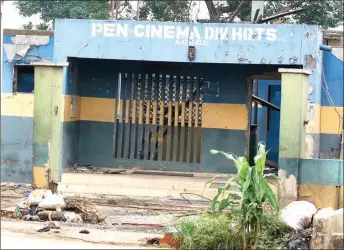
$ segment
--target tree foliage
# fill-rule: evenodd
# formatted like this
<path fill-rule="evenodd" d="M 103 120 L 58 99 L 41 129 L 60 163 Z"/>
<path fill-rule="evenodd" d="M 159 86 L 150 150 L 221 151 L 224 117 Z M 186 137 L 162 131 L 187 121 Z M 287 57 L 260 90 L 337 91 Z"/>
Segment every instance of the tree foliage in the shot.
<path fill-rule="evenodd" d="M 325 27 L 335 27 L 343 23 L 343 1 L 337 0 L 316 1 L 314 0 L 292 0 L 282 1 L 269 0 L 265 2 L 264 15 L 265 17 L 278 14 L 283 13 L 300 8 L 304 8 L 305 10 L 292 15 L 287 18 L 283 18 L 284 22 L 290 22 L 292 19 L 295 23 L 306 24 L 314 24 Z M 232 15 L 239 5 L 242 0 L 233 0 L 221 1 L 207 0 L 206 3 L 211 20 L 221 20 L 226 19 L 226 16 Z M 250 21 L 251 11 L 251 0 L 246 0 L 241 6 L 237 15 L 242 21 Z"/>
<path fill-rule="evenodd" d="M 282 18 L 283 22 L 288 23 L 292 22 L 310 24 L 316 24 L 325 27 L 335 27 L 343 22 L 343 1 L 339 0 L 316 1 L 312 0 L 291 0 L 283 1 L 267 0 L 265 5 L 264 14 L 265 17 L 297 9 L 301 7 L 306 10 L 292 15 L 286 18 Z M 109 1 L 78 1 L 61 0 L 57 1 L 18 1 L 14 3 L 18 8 L 21 15 L 28 17 L 38 13 L 44 22 L 53 22 L 55 18 L 84 19 L 109 19 L 110 14 Z M 157 21 L 190 21 L 190 15 L 195 9 L 195 1 L 187 0 L 140 0 L 140 20 L 145 19 Z M 231 17 L 240 4 L 240 7 L 235 15 L 242 21 L 250 21 L 252 0 L 224 0 L 220 1 L 212 0 L 204 0 L 206 4 L 211 21 L 223 20 L 224 22 L 233 21 Z M 132 8 L 136 3 L 125 0 L 120 0 L 118 10 L 118 19 L 134 19 L 136 16 L 136 10 Z"/>
<path fill-rule="evenodd" d="M 33 28 L 33 23 L 31 22 L 27 23 L 29 24 L 24 24 L 23 27 L 23 29 L 28 30 L 32 30 Z"/>

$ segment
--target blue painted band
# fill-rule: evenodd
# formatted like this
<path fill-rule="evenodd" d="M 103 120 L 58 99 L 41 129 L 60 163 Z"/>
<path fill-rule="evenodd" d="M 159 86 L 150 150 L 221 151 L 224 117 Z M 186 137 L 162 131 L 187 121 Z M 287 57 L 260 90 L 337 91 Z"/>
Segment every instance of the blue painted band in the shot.
<path fill-rule="evenodd" d="M 299 176 L 298 180 L 299 184 L 307 184 L 322 185 L 339 186 L 343 186 L 343 160 L 335 160 L 331 159 L 327 160 L 323 159 L 301 159 L 300 162 L 299 172 Z"/>
<path fill-rule="evenodd" d="M 34 143 L 33 144 L 33 165 L 36 167 L 47 167 L 47 165 L 49 162 L 49 149 L 48 144 Z"/>

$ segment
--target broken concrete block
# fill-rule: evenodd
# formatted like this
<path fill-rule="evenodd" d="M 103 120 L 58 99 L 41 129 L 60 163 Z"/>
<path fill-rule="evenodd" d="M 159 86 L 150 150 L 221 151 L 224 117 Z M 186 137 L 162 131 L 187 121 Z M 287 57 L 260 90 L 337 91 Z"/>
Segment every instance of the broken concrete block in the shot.
<path fill-rule="evenodd" d="M 343 249 L 343 208 L 335 211 L 331 208 L 320 209 L 313 219 L 313 233 L 311 243 L 311 249 Z"/>

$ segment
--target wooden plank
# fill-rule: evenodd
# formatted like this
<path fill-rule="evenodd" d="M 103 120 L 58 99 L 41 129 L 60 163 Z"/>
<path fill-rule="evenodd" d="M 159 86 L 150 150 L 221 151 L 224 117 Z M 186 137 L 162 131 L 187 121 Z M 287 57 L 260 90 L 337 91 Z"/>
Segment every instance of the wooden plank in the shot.
<path fill-rule="evenodd" d="M 130 158 L 130 144 L 131 120 L 130 114 L 131 106 L 131 95 L 132 77 L 132 73 L 128 73 L 127 75 L 126 84 L 127 93 L 126 100 L 126 106 L 125 129 L 125 145 L 124 158 Z"/>
<path fill-rule="evenodd" d="M 185 120 L 186 96 L 186 92 L 187 78 L 188 77 L 184 76 L 182 81 L 181 82 L 182 94 L 181 101 L 182 99 L 181 110 L 181 124 L 180 143 L 180 161 L 185 162 L 186 162 L 186 152 L 187 148 L 186 147 L 186 143 L 185 138 L 186 140 L 186 132 L 187 128 L 185 126 Z"/>
<path fill-rule="evenodd" d="M 172 128 L 173 124 L 172 123 L 172 107 L 173 89 L 173 78 L 175 77 L 170 75 L 169 82 L 168 81 L 169 94 L 168 113 L 167 127 L 167 131 L 166 152 L 166 160 L 172 161 L 173 159 L 172 150 L 173 152 L 173 147 Z"/>
<path fill-rule="evenodd" d="M 158 129 L 157 123 L 158 103 L 157 104 L 158 98 L 158 97 L 159 77 L 160 79 L 159 74 L 156 73 L 154 76 L 154 82 L 152 83 L 154 86 L 154 92 L 152 92 L 153 98 L 153 104 L 152 130 L 151 135 L 150 154 L 150 160 L 156 160 L 155 156 L 157 152 L 156 153 L 157 145 L 157 127 Z"/>
<path fill-rule="evenodd" d="M 179 109 L 180 91 L 180 77 L 178 74 L 176 81 L 176 100 L 175 107 L 174 130 L 174 139 L 173 137 L 174 145 L 173 153 L 174 157 L 174 161 L 178 162 L 180 159 L 180 140 L 179 133 L 180 129 L 179 122 Z"/>
<path fill-rule="evenodd" d="M 150 117 L 151 103 L 150 101 L 152 93 L 152 77 L 151 73 L 148 74 L 147 91 L 146 110 L 146 115 L 145 132 L 145 136 L 144 141 L 145 139 L 144 150 L 144 159 L 149 160 L 150 141 L 151 126 L 150 121 Z"/>
<path fill-rule="evenodd" d="M 114 114 L 115 120 L 114 124 L 113 137 L 113 157 L 116 158 L 117 156 L 117 128 L 118 130 L 117 121 L 117 100 L 118 82 L 118 72 L 115 76 L 115 95 L 116 96 L 115 101 L 114 108 L 115 116 Z"/>
<path fill-rule="evenodd" d="M 161 97 L 159 105 L 160 105 L 159 118 L 159 128 L 158 147 L 158 160 L 161 161 L 166 158 L 163 156 L 164 150 L 164 140 L 163 136 L 164 130 L 164 109 L 165 91 L 166 75 L 164 75 L 162 76 L 161 85 Z"/>
<path fill-rule="evenodd" d="M 137 116 L 136 118 L 137 110 L 137 74 L 133 74 L 133 82 L 134 80 L 133 88 L 133 92 L 132 97 L 133 95 L 132 106 L 132 114 L 131 135 L 131 146 L 130 144 L 131 149 L 130 151 L 131 153 L 130 159 L 136 159 L 137 157 L 136 151 L 137 139 L 137 132 L 136 134 L 137 126 Z"/>
<path fill-rule="evenodd" d="M 190 91 L 189 89 L 190 94 L 189 99 L 189 109 L 188 126 L 187 151 L 187 162 L 192 162 L 193 156 L 192 148 L 193 140 L 193 132 L 192 134 L 193 126 L 193 118 L 192 120 L 193 114 L 193 90 L 194 76 L 192 76 L 190 77 L 189 86 Z"/>
<path fill-rule="evenodd" d="M 195 95 L 195 100 L 194 98 L 195 106 L 195 116 L 193 132 L 193 162 L 197 162 L 198 146 L 198 133 L 197 131 L 199 126 L 198 122 L 199 118 L 199 107 L 200 85 L 200 77 L 196 77 L 198 78 L 195 81 L 195 90 L 196 88 Z"/>
<path fill-rule="evenodd" d="M 121 76 L 120 100 L 120 114 L 118 126 L 119 126 L 118 141 L 117 159 L 118 158 L 123 158 L 124 140 L 123 141 L 124 137 L 125 117 L 125 78 L 125 74 L 123 73 L 122 72 L 120 78 Z"/>
<path fill-rule="evenodd" d="M 141 81 L 140 90 L 139 103 L 139 107 L 138 128 L 138 133 L 137 152 L 138 156 L 137 154 L 138 159 L 143 159 L 143 140 L 144 134 L 143 130 L 144 126 L 144 121 L 143 123 L 144 115 L 143 111 L 144 105 L 144 97 L 145 79 L 145 74 L 141 73 L 140 76 Z"/>

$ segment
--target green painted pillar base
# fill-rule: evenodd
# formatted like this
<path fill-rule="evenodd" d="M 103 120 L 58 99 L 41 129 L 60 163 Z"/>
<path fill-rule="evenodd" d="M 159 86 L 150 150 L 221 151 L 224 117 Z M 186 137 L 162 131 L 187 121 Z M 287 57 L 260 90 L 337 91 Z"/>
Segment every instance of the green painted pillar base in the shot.
<path fill-rule="evenodd" d="M 38 188 L 46 188 L 51 186 L 51 183 L 57 183 L 61 166 L 60 162 L 61 144 L 62 135 L 61 132 L 61 124 L 63 112 L 62 97 L 63 67 L 68 65 L 63 64 L 63 65 L 52 63 L 32 63 L 35 67 L 35 74 L 34 78 L 35 82 L 34 95 L 34 115 L 33 119 L 34 123 L 33 142 L 33 185 Z"/>
<path fill-rule="evenodd" d="M 280 123 L 280 130 L 279 161 L 279 176 L 282 180 L 283 186 L 280 187 L 278 192 L 279 198 L 284 197 L 281 201 L 281 206 L 283 207 L 293 200 L 297 200 L 297 185 L 299 160 L 305 156 L 306 148 L 306 131 L 307 119 L 308 97 L 308 79 L 311 72 L 307 70 L 299 69 L 278 69 L 282 76 L 281 87 L 281 100 Z"/>

